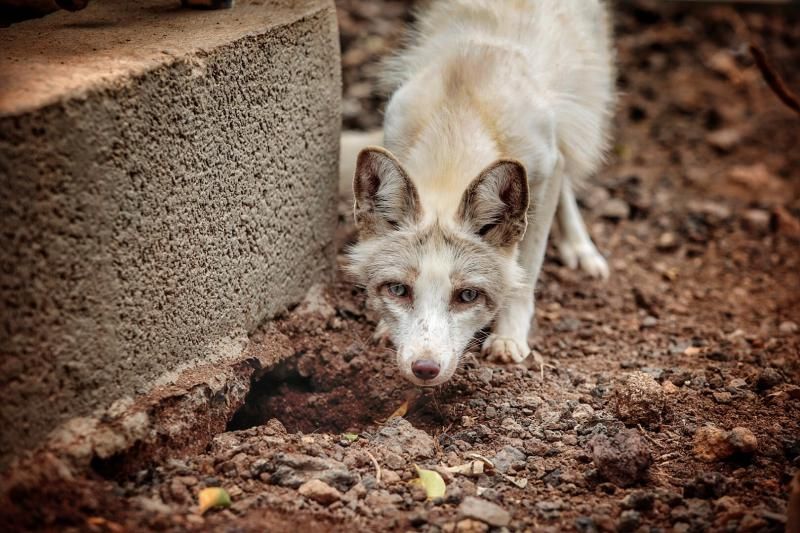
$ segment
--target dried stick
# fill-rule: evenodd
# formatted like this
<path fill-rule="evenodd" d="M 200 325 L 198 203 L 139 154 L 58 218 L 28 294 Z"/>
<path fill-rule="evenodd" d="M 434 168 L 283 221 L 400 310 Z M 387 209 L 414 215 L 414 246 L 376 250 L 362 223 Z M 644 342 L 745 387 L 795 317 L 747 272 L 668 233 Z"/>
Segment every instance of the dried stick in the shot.
<path fill-rule="evenodd" d="M 800 99 L 788 88 L 780 75 L 770 63 L 763 49 L 754 44 L 750 43 L 749 50 L 755 62 L 767 84 L 785 105 L 800 114 Z"/>

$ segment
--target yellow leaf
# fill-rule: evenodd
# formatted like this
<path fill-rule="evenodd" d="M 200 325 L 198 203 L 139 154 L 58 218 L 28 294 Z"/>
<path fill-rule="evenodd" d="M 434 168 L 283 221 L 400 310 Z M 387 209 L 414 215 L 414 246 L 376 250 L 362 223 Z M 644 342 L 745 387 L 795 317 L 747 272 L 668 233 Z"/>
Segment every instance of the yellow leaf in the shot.
<path fill-rule="evenodd" d="M 406 415 L 407 414 L 409 405 L 408 404 L 408 400 L 405 400 L 389 417 L 389 419 L 397 417 L 402 417 Z"/>
<path fill-rule="evenodd" d="M 414 465 L 419 478 L 411 481 L 420 486 L 425 490 L 428 500 L 431 500 L 444 497 L 446 492 L 446 485 L 442 477 L 438 472 L 419 468 L 417 465 Z"/>
<path fill-rule="evenodd" d="M 231 500 L 229 495 L 225 489 L 218 487 L 210 487 L 201 490 L 198 495 L 198 511 L 201 515 L 208 510 L 215 507 L 229 507 L 231 504 Z"/>
<path fill-rule="evenodd" d="M 391 418 L 401 417 L 405 416 L 408 412 L 409 404 L 408 400 L 406 400 L 383 422 L 393 419 Z"/>

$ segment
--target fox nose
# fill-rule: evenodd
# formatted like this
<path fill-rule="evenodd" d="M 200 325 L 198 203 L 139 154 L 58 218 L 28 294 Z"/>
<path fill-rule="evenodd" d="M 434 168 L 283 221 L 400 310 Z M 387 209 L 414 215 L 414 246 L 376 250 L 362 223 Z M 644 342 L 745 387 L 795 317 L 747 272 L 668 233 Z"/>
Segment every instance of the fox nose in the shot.
<path fill-rule="evenodd" d="M 439 364 L 431 360 L 418 360 L 413 362 L 411 368 L 414 375 L 418 378 L 424 380 L 432 380 L 439 374 L 440 368 Z"/>

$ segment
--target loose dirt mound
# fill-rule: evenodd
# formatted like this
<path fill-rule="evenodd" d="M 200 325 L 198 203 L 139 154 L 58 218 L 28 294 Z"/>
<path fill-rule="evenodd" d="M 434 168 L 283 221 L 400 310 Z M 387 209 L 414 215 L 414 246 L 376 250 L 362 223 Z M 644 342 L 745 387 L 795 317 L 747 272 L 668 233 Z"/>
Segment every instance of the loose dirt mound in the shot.
<path fill-rule="evenodd" d="M 800 203 L 798 117 L 781 105 L 763 82 L 742 45 L 744 19 L 791 85 L 800 90 L 800 17 L 757 11 L 740 18 L 729 9 L 652 8 L 645 2 L 623 7 L 618 19 L 621 97 L 618 139 L 610 165 L 582 195 L 593 236 L 610 259 L 612 278 L 604 285 L 560 266 L 551 252 L 539 285 L 536 335 L 531 339 L 547 366 L 493 366 L 468 354 L 452 382 L 435 391 L 417 392 L 398 376 L 391 347 L 369 341 L 375 323 L 360 292 L 343 279 L 330 288 L 328 311 L 317 314 L 290 313 L 276 324 L 294 348 L 295 357 L 256 380 L 244 405 L 203 453 L 142 466 L 136 475 L 115 480 L 113 471 L 12 491 L 2 510 L 4 527 L 114 531 L 129 529 L 276 531 L 306 527 L 318 530 L 365 530 L 482 531 L 507 521 L 509 530 L 635 531 L 643 526 L 679 530 L 783 531 L 790 480 L 800 466 Z M 407 3 L 341 0 L 348 125 L 372 125 L 380 122 L 367 63 L 389 49 L 397 40 L 394 23 L 407 17 Z M 447 484 L 446 497 L 430 502 L 412 480 L 416 465 L 440 470 Z M 194 512 L 199 489 L 223 485 L 231 495 L 232 507 L 200 516 Z M 342 206 L 341 245 L 353 237 L 347 206 Z M 406 402 L 405 418 L 383 421 Z M 252 350 L 268 341 L 257 333 Z M 443 469 L 463 465 L 458 474 Z"/>

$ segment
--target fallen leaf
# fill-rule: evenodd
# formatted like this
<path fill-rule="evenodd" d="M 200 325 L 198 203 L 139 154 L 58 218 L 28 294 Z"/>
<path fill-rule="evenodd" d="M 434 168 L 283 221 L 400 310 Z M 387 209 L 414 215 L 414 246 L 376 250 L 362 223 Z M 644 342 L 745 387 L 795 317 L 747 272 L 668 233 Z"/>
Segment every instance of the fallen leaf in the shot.
<path fill-rule="evenodd" d="M 444 497 L 446 490 L 446 485 L 443 479 L 439 473 L 431 470 L 422 469 L 418 466 L 414 465 L 419 477 L 410 482 L 422 487 L 425 490 L 428 500 L 431 500 Z"/>
<path fill-rule="evenodd" d="M 384 421 L 387 421 L 393 418 L 399 417 L 403 417 L 408 413 L 409 403 L 407 399 Z"/>
<path fill-rule="evenodd" d="M 346 440 L 350 442 L 354 442 L 359 439 L 359 435 L 354 433 L 344 433 L 342 436 L 344 440 Z"/>
<path fill-rule="evenodd" d="M 124 530 L 123 526 L 115 522 L 110 521 L 102 517 L 89 517 L 86 521 L 91 531 L 109 531 L 113 533 L 123 532 Z"/>
<path fill-rule="evenodd" d="M 210 509 L 216 507 L 229 507 L 231 504 L 230 496 L 225 489 L 218 487 L 210 487 L 201 490 L 198 495 L 198 513 L 203 514 Z"/>
<path fill-rule="evenodd" d="M 505 479 L 520 489 L 524 489 L 528 483 L 528 479 L 523 477 L 516 478 L 503 474 L 504 479 Z"/>

